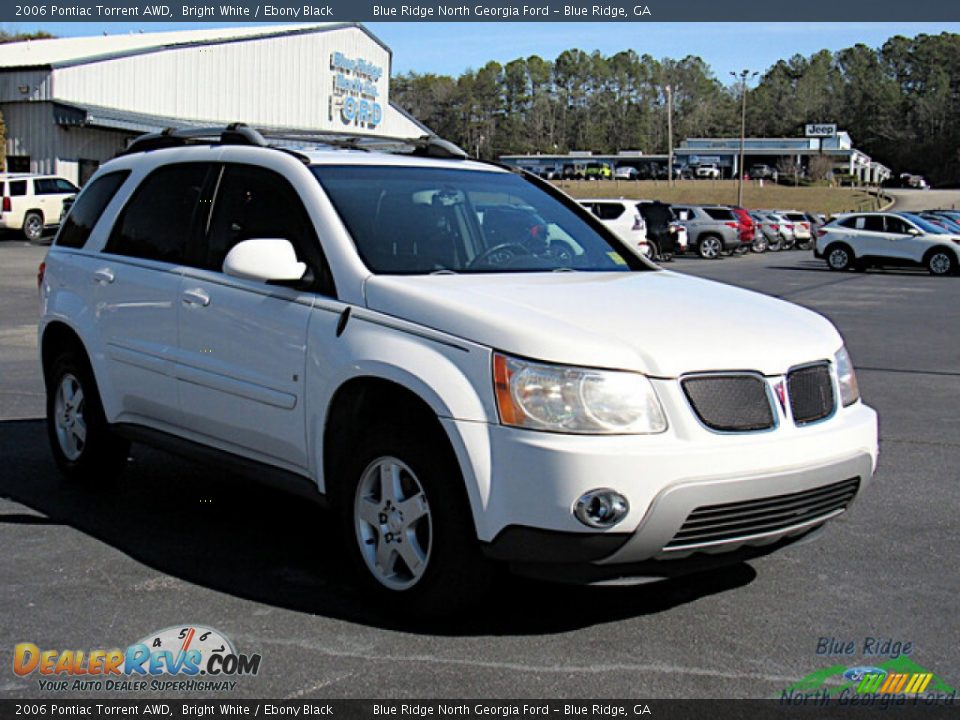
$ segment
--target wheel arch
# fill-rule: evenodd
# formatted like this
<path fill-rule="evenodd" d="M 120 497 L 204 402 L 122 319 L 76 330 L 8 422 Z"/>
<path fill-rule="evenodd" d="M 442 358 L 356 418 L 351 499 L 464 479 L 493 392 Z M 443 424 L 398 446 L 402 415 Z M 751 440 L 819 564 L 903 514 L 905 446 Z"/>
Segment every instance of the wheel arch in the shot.
<path fill-rule="evenodd" d="M 927 249 L 923 256 L 922 262 L 925 266 L 933 254 L 940 251 L 944 251 L 953 258 L 955 270 L 960 266 L 960 252 L 949 246 L 944 244 L 938 244 Z"/>
<path fill-rule="evenodd" d="M 48 380 L 47 376 L 50 368 L 55 359 L 65 351 L 74 350 L 83 354 L 90 365 L 90 359 L 83 342 L 76 330 L 65 322 L 58 320 L 54 320 L 46 324 L 42 331 L 40 342 L 40 352 L 41 366 L 44 382 Z"/>
<path fill-rule="evenodd" d="M 342 383 L 333 394 L 326 410 L 320 446 L 323 490 L 328 497 L 336 498 L 338 471 L 355 447 L 353 440 L 362 429 L 381 421 L 387 411 L 398 417 L 402 417 L 405 425 L 415 425 L 423 430 L 427 442 L 443 444 L 436 450 L 450 453 L 449 459 L 456 464 L 461 473 L 463 485 L 460 489 L 467 501 L 476 530 L 483 500 L 465 440 L 458 431 L 455 423 L 441 416 L 430 402 L 412 388 L 394 380 L 379 375 L 367 374 L 353 377 Z"/>

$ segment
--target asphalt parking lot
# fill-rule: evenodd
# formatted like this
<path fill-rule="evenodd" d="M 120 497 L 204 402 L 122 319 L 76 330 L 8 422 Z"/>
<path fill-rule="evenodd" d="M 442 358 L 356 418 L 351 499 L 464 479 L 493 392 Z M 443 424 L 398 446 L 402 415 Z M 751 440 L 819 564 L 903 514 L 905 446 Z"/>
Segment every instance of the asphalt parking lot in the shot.
<path fill-rule="evenodd" d="M 326 515 L 296 499 L 236 482 L 220 472 L 137 446 L 123 483 L 95 492 L 61 485 L 47 450 L 42 423 L 42 390 L 35 359 L 35 272 L 45 250 L 12 240 L 0 242 L 0 594 L 0 697 L 42 696 L 35 679 L 18 679 L 10 670 L 13 644 L 30 641 L 44 648 L 122 648 L 155 630 L 191 622 L 215 627 L 230 637 L 241 652 L 263 654 L 261 673 L 238 684 L 235 697 L 482 697 L 778 697 L 784 688 L 817 669 L 847 660 L 815 654 L 821 636 L 861 644 L 869 637 L 912 643 L 911 660 L 960 686 L 960 648 L 956 640 L 960 488 L 960 332 L 956 325 L 960 277 L 936 279 L 919 270 L 834 274 L 804 251 L 706 261 L 679 258 L 667 267 L 778 296 L 825 314 L 841 329 L 858 369 L 862 394 L 882 415 L 881 462 L 875 482 L 857 505 L 816 542 L 706 575 L 635 588 L 582 588 L 503 580 L 483 612 L 453 621 L 407 621 L 374 609 L 350 586 Z M 669 322 L 669 308 L 636 308 L 655 321 Z"/>

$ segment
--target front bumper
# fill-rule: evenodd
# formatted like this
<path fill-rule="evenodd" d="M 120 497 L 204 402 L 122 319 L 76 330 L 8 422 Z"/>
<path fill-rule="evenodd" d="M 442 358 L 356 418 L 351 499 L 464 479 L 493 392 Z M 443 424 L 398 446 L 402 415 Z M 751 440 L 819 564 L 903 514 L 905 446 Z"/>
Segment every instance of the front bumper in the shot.
<path fill-rule="evenodd" d="M 839 512 L 797 516 L 803 522 L 780 524 L 768 531 L 751 531 L 700 547 L 671 543 L 692 511 L 698 508 L 818 491 L 822 487 L 855 479 L 857 496 L 869 484 L 877 460 L 877 418 L 873 410 L 861 403 L 840 410 L 827 421 L 806 427 L 793 427 L 786 423 L 774 431 L 728 435 L 713 433 L 696 424 L 675 424 L 665 434 L 654 436 L 574 436 L 534 432 L 493 425 L 486 426 L 487 447 L 481 453 L 483 463 L 468 474 L 479 486 L 471 495 L 479 538 L 491 557 L 523 565 L 550 564 L 558 566 L 586 563 L 614 574 L 628 565 L 646 561 L 673 562 L 698 554 L 709 557 L 761 548 L 766 552 L 781 542 L 790 542 L 823 524 Z M 631 507 L 624 521 L 604 533 L 584 527 L 571 512 L 583 492 L 608 487 L 626 496 Z M 806 505 L 802 497 L 792 504 Z M 480 429 L 472 424 L 475 439 Z"/>

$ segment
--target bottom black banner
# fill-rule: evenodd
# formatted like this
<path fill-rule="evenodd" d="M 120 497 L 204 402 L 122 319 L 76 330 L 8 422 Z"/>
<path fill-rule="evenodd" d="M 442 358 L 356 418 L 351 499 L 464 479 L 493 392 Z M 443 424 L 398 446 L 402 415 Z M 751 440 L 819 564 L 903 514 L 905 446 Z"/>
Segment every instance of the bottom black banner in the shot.
<path fill-rule="evenodd" d="M 919 718 L 930 720 L 960 717 L 957 697 L 855 696 L 848 701 L 786 695 L 777 700 L 502 700 L 246 700 L 193 700 L 171 699 L 130 700 L 0 700 L 0 719 L 15 718 L 77 717 L 218 718 L 246 717 L 269 718 L 338 718 L 342 720 L 415 720 L 456 717 L 484 720 L 539 720 L 543 718 L 596 720 L 657 718 L 661 720 L 700 718 L 712 720 L 732 720 L 742 718 L 857 718 L 876 710 L 896 719 Z"/>

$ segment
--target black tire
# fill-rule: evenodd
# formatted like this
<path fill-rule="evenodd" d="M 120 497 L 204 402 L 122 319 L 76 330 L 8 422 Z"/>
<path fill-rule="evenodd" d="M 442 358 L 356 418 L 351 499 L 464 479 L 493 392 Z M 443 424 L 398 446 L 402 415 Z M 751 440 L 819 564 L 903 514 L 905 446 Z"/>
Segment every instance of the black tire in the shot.
<path fill-rule="evenodd" d="M 940 247 L 935 247 L 927 253 L 924 259 L 924 263 L 931 275 L 942 277 L 953 274 L 957 271 L 957 261 L 956 257 L 950 250 Z"/>
<path fill-rule="evenodd" d="M 813 247 L 814 241 L 811 239 L 796 244 L 795 249 L 806 251 L 809 251 Z"/>
<path fill-rule="evenodd" d="M 770 252 L 780 252 L 782 249 L 783 241 L 778 235 L 776 242 L 767 242 L 767 250 Z"/>
<path fill-rule="evenodd" d="M 769 249 L 769 244 L 766 237 L 762 237 L 754 240 L 750 247 L 751 251 L 755 253 L 761 254 L 765 252 Z"/>
<path fill-rule="evenodd" d="M 46 427 L 53 457 L 62 475 L 66 480 L 90 483 L 106 483 L 116 478 L 125 466 L 129 451 L 129 443 L 113 433 L 106 420 L 96 383 L 86 357 L 81 352 L 67 351 L 57 357 L 46 372 Z M 68 385 L 75 389 L 69 401 L 66 394 Z M 82 428 L 83 440 L 78 438 Z"/>
<path fill-rule="evenodd" d="M 723 252 L 724 247 L 722 239 L 718 236 L 711 234 L 699 237 L 697 244 L 697 248 L 699 256 L 704 259 L 718 259 Z"/>
<path fill-rule="evenodd" d="M 42 213 L 38 211 L 30 211 L 25 214 L 22 229 L 23 234 L 26 240 L 33 242 L 40 240 L 43 234 L 44 226 L 44 221 Z"/>
<path fill-rule="evenodd" d="M 657 261 L 662 259 L 661 253 L 658 244 L 654 241 L 648 241 L 648 252 L 647 259 L 651 261 Z"/>
<path fill-rule="evenodd" d="M 843 272 L 854 268 L 857 264 L 852 249 L 844 243 L 836 243 L 827 247 L 824 253 L 824 258 L 830 270 Z"/>
<path fill-rule="evenodd" d="M 389 607 L 420 615 L 452 614 L 482 600 L 494 576 L 494 566 L 481 553 L 458 464 L 446 437 L 437 437 L 442 431 L 418 432 L 416 427 L 382 425 L 367 430 L 349 455 L 341 463 L 332 499 L 340 519 L 341 534 L 361 584 L 376 599 Z M 369 473 L 387 458 L 399 460 L 409 472 L 401 471 L 400 476 L 411 487 L 421 486 L 429 512 L 413 530 L 420 548 L 424 521 L 428 521 L 429 544 L 422 576 L 416 579 L 404 576 L 413 574 L 400 554 L 400 546 L 410 529 L 392 530 L 397 533 L 391 563 L 397 582 L 413 582 L 407 587 L 389 587 L 378 575 L 376 558 L 365 559 L 361 538 L 364 532 L 370 533 L 364 545 L 376 556 L 381 543 L 389 540 L 396 514 L 384 512 L 388 499 L 381 496 L 375 501 L 379 508 L 379 530 L 363 523 L 358 509 L 365 496 L 358 491 Z"/>

